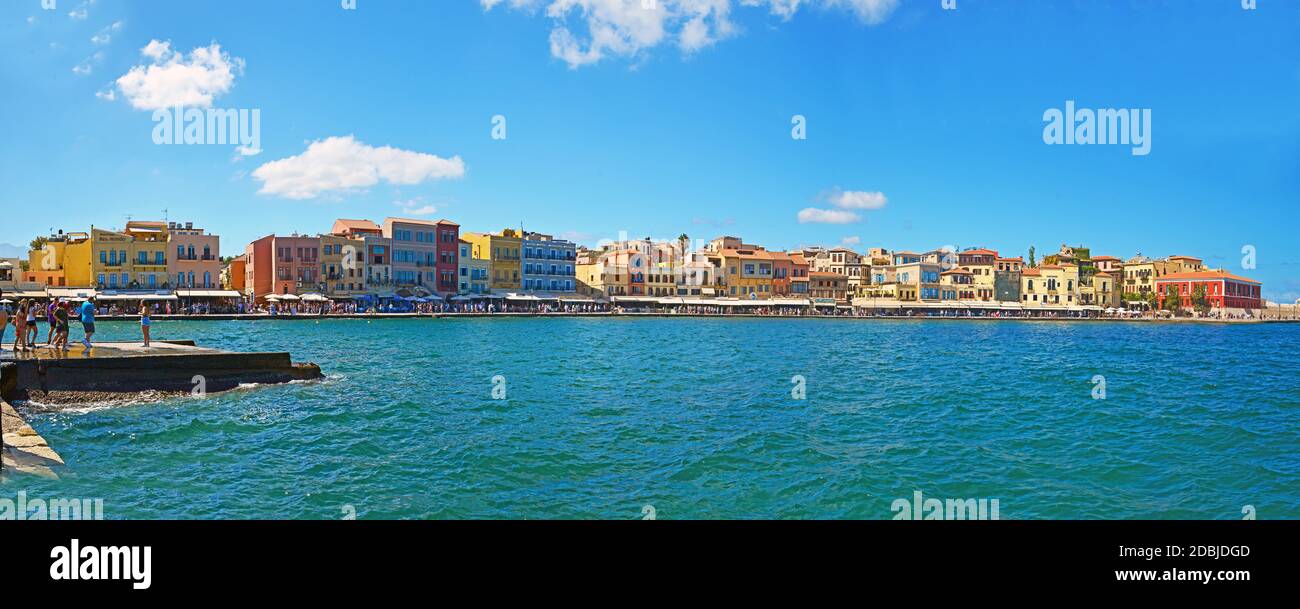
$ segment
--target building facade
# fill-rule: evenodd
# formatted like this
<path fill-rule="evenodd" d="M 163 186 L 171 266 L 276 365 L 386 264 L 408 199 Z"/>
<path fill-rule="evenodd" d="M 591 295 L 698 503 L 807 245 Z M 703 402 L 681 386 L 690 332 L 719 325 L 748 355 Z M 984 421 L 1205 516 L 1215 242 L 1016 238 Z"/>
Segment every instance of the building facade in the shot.
<path fill-rule="evenodd" d="M 525 232 L 521 240 L 522 255 L 521 266 L 521 287 L 524 292 L 567 293 L 576 293 L 576 246 L 573 242 L 537 232 Z"/>
<path fill-rule="evenodd" d="M 171 257 L 168 263 L 168 275 L 173 279 L 171 286 L 177 288 L 204 288 L 211 289 L 219 287 L 222 268 L 220 257 L 220 241 L 217 235 L 208 234 L 201 228 L 196 228 L 190 223 L 167 222 Z"/>
<path fill-rule="evenodd" d="M 1260 282 L 1221 271 L 1195 271 L 1189 272 L 1171 273 L 1156 280 L 1156 290 L 1160 307 L 1164 308 L 1169 297 L 1176 294 L 1180 301 L 1180 306 L 1188 310 L 1194 306 L 1194 296 L 1198 288 L 1204 290 L 1207 303 L 1212 309 L 1235 309 L 1256 310 L 1262 307 L 1261 286 Z"/>

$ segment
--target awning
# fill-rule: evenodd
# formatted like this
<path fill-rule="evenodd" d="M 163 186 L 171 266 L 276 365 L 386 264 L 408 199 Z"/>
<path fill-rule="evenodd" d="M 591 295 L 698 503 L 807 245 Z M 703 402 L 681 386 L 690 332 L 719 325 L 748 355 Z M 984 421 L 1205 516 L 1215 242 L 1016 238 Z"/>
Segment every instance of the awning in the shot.
<path fill-rule="evenodd" d="M 301 300 L 305 302 L 324 302 L 328 300 L 327 298 L 320 294 L 316 293 L 309 293 L 302 296 Z"/>
<path fill-rule="evenodd" d="M 176 296 L 184 298 L 242 298 L 242 296 L 238 291 L 230 290 L 208 290 L 186 289 L 178 289 L 175 293 Z"/>
<path fill-rule="evenodd" d="M 46 294 L 41 294 L 40 297 L 46 296 L 67 299 L 78 298 L 83 299 L 97 295 L 97 290 L 90 288 L 48 288 L 45 290 Z"/>
<path fill-rule="evenodd" d="M 296 295 L 292 294 L 281 294 L 277 295 L 279 300 L 292 301 L 298 301 L 302 299 Z"/>

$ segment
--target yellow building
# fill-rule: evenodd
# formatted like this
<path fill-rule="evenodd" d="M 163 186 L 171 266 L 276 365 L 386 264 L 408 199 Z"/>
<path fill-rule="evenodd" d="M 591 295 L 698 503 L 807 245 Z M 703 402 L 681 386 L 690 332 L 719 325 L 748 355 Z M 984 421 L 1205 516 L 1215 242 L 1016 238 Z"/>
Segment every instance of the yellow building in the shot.
<path fill-rule="evenodd" d="M 1021 304 L 1031 307 L 1067 307 L 1071 305 L 1079 305 L 1079 270 L 1076 264 L 1045 265 L 1034 268 L 1025 269 L 1021 275 Z"/>
<path fill-rule="evenodd" d="M 634 249 L 620 249 L 597 254 L 590 252 L 579 255 L 576 262 L 578 292 L 585 295 L 624 296 L 632 294 L 630 265 L 633 258 L 641 255 Z"/>
<path fill-rule="evenodd" d="M 121 232 L 105 230 L 92 227 L 89 241 L 91 257 L 90 266 L 93 285 L 100 289 L 153 289 L 173 287 L 169 279 L 167 258 L 168 230 L 165 222 L 128 222 L 126 229 Z"/>
<path fill-rule="evenodd" d="M 1126 261 L 1123 266 L 1122 294 L 1142 297 L 1155 291 L 1155 280 L 1171 273 L 1180 272 L 1184 268 L 1184 264 L 1166 259 L 1154 260 L 1139 255 Z"/>
<path fill-rule="evenodd" d="M 774 259 L 770 253 L 758 247 L 746 247 L 739 249 L 724 249 L 718 252 L 717 256 L 721 263 L 719 274 L 725 277 L 726 295 L 739 298 L 756 299 L 768 299 L 773 297 L 773 275 Z"/>
<path fill-rule="evenodd" d="M 494 290 L 503 290 L 516 291 L 521 289 L 521 273 L 520 257 L 521 239 L 517 230 L 505 229 L 498 234 L 466 232 L 460 237 L 472 244 L 475 258 L 489 259 L 491 268 L 490 287 Z"/>
<path fill-rule="evenodd" d="M 357 294 L 365 294 L 365 240 L 330 234 L 321 234 L 321 257 L 320 292 L 333 299 L 345 299 Z"/>
<path fill-rule="evenodd" d="M 28 251 L 28 270 L 22 274 L 22 281 L 37 283 L 49 287 L 90 287 L 90 250 L 87 233 L 78 233 L 59 234 L 47 238 L 41 249 Z"/>

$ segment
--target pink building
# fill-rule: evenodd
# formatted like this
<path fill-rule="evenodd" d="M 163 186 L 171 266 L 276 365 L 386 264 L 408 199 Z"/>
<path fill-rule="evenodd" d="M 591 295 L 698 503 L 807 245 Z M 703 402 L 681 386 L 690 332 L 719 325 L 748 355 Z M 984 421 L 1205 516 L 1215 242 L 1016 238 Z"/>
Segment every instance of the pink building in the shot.
<path fill-rule="evenodd" d="M 219 239 L 217 235 L 206 234 L 203 229 L 193 227 L 193 223 L 168 222 L 169 239 L 168 272 L 172 286 L 176 288 L 203 288 L 214 289 L 220 287 L 221 264 Z"/>
<path fill-rule="evenodd" d="M 384 237 L 391 240 L 390 262 L 394 287 L 414 293 L 424 291 L 430 293 L 457 294 L 459 225 L 448 220 L 432 221 L 396 218 L 388 218 L 384 220 L 383 233 Z"/>

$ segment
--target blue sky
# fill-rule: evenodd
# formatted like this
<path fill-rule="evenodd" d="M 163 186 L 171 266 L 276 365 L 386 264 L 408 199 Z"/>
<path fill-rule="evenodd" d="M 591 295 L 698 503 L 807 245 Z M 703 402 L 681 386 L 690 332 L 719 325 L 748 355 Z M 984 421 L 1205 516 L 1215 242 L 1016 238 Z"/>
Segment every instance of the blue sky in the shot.
<path fill-rule="evenodd" d="M 0 111 L 3 117 L 0 243 L 22 244 L 52 228 L 119 227 L 128 217 L 186 219 L 221 235 L 226 255 L 265 233 L 326 232 L 335 217 L 449 217 L 471 231 L 522 225 L 589 243 L 619 235 L 706 238 L 729 233 L 776 249 L 811 244 L 919 249 L 984 246 L 1022 257 L 1032 244 L 1042 256 L 1066 242 L 1115 256 L 1191 254 L 1264 282 L 1266 297 L 1300 298 L 1300 255 L 1295 248 L 1300 196 L 1300 3 L 1259 0 L 1256 10 L 1243 10 L 1238 0 L 1111 2 L 958 0 L 956 10 L 942 10 L 939 0 L 661 0 L 647 13 L 637 0 L 358 0 L 354 11 L 333 0 L 139 2 L 57 0 L 57 10 L 42 10 L 41 0 L 9 0 L 0 7 Z M 212 107 L 260 110 L 260 153 L 244 156 L 232 145 L 156 146 L 149 103 L 179 90 L 209 97 Z M 1042 113 L 1068 101 L 1087 108 L 1151 109 L 1151 154 L 1135 157 L 1125 145 L 1047 146 Z M 861 220 L 849 223 L 799 222 L 801 209 L 847 211 Z M 857 193 L 870 209 L 837 208 L 841 192 Z M 1258 269 L 1242 270 L 1242 246 L 1256 247 Z M 791 138 L 793 115 L 807 117 L 807 139 Z M 182 69 L 133 80 L 128 75 L 179 64 Z M 506 139 L 492 139 L 495 115 L 506 117 Z"/>

